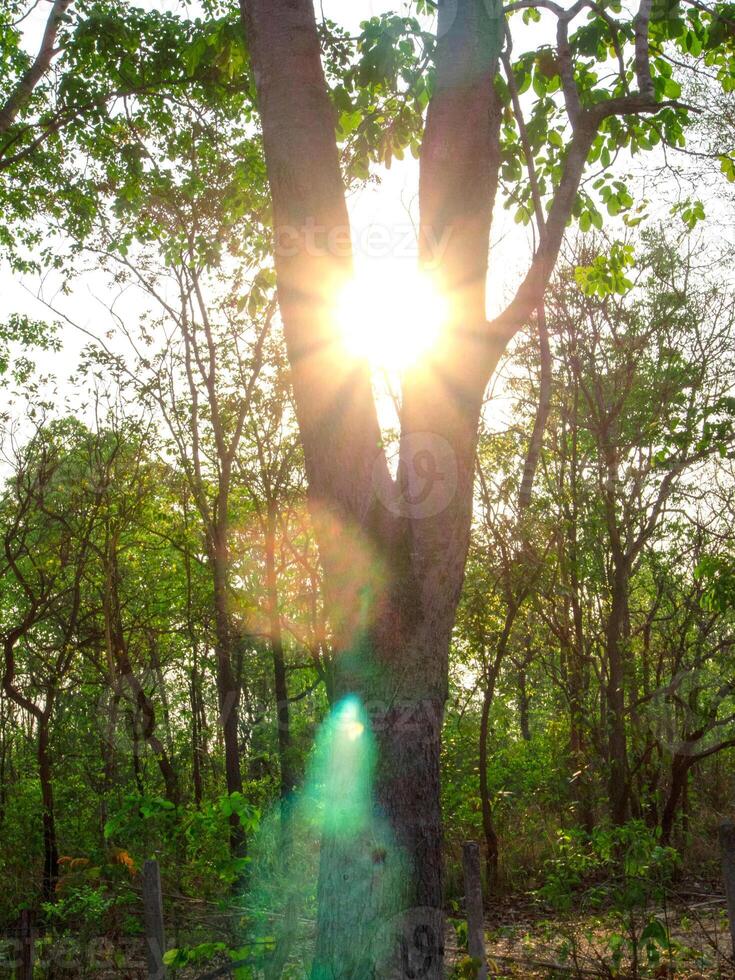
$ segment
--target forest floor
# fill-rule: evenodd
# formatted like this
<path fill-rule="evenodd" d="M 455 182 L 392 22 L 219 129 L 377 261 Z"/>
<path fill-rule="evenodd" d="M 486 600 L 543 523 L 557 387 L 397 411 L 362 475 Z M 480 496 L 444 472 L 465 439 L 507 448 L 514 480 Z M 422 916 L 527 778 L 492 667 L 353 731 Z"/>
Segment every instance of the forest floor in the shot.
<path fill-rule="evenodd" d="M 591 911 L 572 908 L 563 913 L 546 908 L 531 894 L 515 894 L 496 899 L 486 919 L 486 931 L 489 979 L 505 977 L 557 980 L 568 978 L 673 978 L 689 980 L 735 980 L 724 898 L 717 891 L 717 882 L 689 881 L 668 898 L 666 905 L 628 913 L 607 907 Z M 66 942 L 49 943 L 50 936 L 40 940 L 36 975 L 43 980 L 68 980 L 85 977 L 101 980 L 146 980 L 143 937 L 87 937 L 85 954 L 81 956 L 77 938 L 67 935 Z M 224 940 L 228 931 L 227 918 L 211 914 L 205 903 L 189 899 L 186 905 L 201 905 L 200 912 L 181 916 L 176 925 L 180 943 L 186 937 L 196 942 Z M 447 938 L 448 976 L 459 980 L 473 975 L 462 948 L 462 919 L 449 917 Z M 176 970 L 176 980 L 194 980 L 227 963 L 225 956 L 216 956 L 205 963 Z M 293 960 L 283 976 L 291 980 L 305 980 L 304 968 Z M 0 978 L 13 976 L 11 970 L 5 971 L 0 956 Z M 307 949 L 294 950 L 297 959 L 310 956 Z M 313 935 L 313 924 L 304 920 L 305 934 Z"/>
<path fill-rule="evenodd" d="M 608 908 L 583 913 L 574 908 L 563 914 L 545 909 L 529 895 L 509 896 L 498 901 L 486 920 L 487 951 L 490 977 L 546 978 L 583 977 L 613 978 L 674 977 L 684 980 L 722 980 L 735 978 L 735 972 L 724 898 L 699 881 L 698 889 L 681 887 L 665 906 L 630 913 Z M 462 962 L 455 933 L 448 939 L 454 967 Z"/>

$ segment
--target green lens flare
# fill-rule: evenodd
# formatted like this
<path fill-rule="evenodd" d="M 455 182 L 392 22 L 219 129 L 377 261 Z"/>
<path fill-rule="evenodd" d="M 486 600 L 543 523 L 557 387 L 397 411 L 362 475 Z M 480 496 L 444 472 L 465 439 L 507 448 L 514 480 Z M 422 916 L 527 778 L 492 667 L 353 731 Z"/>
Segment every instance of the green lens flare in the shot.
<path fill-rule="evenodd" d="M 324 723 L 318 735 L 304 790 L 304 803 L 311 804 L 309 817 L 322 833 L 347 837 L 365 833 L 373 818 L 373 789 L 375 758 L 375 743 L 365 712 L 357 698 L 348 697 L 336 705 Z"/>
<path fill-rule="evenodd" d="M 286 964 L 297 971 L 292 976 L 322 976 L 321 963 L 313 960 L 317 896 L 334 910 L 334 946 L 339 948 L 338 960 L 359 977 L 359 963 L 370 961 L 372 946 L 391 948 L 390 923 L 407 877 L 401 853 L 375 802 L 376 741 L 366 712 L 359 698 L 350 695 L 334 706 L 318 731 L 301 790 L 294 795 L 287 807 L 276 807 L 265 817 L 251 847 L 250 881 L 245 904 L 253 912 L 245 931 L 264 949 L 275 948 L 275 961 L 287 976 Z M 354 945 L 355 921 L 373 907 L 373 923 L 370 929 L 361 929 L 362 943 Z M 323 976 L 332 977 L 330 963 L 325 963 Z"/>

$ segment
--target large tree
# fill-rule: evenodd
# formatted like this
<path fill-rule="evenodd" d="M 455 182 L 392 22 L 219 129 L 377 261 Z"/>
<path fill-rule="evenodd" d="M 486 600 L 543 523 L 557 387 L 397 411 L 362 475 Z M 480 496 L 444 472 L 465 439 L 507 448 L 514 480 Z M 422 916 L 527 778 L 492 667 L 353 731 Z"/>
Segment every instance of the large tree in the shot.
<path fill-rule="evenodd" d="M 593 156 L 606 167 L 616 149 L 679 141 L 687 113 L 662 50 L 670 43 L 699 55 L 712 17 L 697 7 L 654 12 L 651 0 L 643 0 L 632 19 L 617 7 L 579 1 L 568 9 L 548 0 L 522 0 L 503 9 L 489 0 L 439 2 L 435 47 L 428 45 L 424 71 L 402 73 L 396 66 L 418 22 L 390 19 L 360 36 L 358 83 L 337 87 L 335 102 L 363 116 L 358 129 L 364 137 L 373 125 L 398 132 L 385 92 L 397 76 L 429 96 L 424 125 L 419 98 L 414 123 L 421 136 L 408 137 L 420 158 L 420 260 L 449 300 L 440 345 L 403 376 L 398 474 L 394 480 L 386 461 L 367 363 L 344 354 L 333 313 L 334 297 L 351 274 L 350 232 L 332 102 L 312 0 L 241 0 L 256 84 L 275 229 L 278 294 L 288 347 L 306 467 L 336 641 L 336 693 L 369 702 L 372 733 L 376 742 L 375 805 L 390 826 L 397 850 L 377 853 L 370 838 L 327 833 L 323 843 L 315 977 L 441 976 L 443 967 L 439 753 L 450 638 L 464 573 L 472 511 L 476 435 L 485 389 L 508 343 L 541 303 L 568 222 L 575 212 L 596 223 L 600 213 L 579 190 L 586 163 Z M 527 217 L 540 199 L 537 247 L 521 285 L 505 311 L 488 323 L 486 307 L 489 238 L 499 177 L 509 182 Z M 518 9 L 556 19 L 556 45 L 510 60 Z M 629 204 L 627 190 L 608 186 L 603 196 L 612 214 Z M 532 81 L 538 98 L 526 125 L 519 93 Z M 403 889 L 392 888 L 391 862 L 399 862 Z M 438 475 L 429 507 L 426 496 L 426 472 Z M 573 35 L 569 29 L 581 14 L 590 17 Z M 498 76 L 501 60 L 508 68 L 506 81 Z M 355 86 L 369 89 L 369 98 L 359 98 Z M 528 168 L 528 181 L 522 182 L 521 160 Z"/>

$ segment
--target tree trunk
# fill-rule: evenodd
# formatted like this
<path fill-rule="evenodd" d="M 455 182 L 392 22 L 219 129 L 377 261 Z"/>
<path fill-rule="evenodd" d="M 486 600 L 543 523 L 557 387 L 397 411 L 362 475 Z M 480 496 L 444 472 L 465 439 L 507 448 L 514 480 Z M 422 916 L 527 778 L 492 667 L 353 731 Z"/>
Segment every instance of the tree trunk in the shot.
<path fill-rule="evenodd" d="M 479 779 L 483 827 L 486 843 L 486 869 L 488 894 L 492 894 L 497 883 L 497 876 L 499 856 L 499 839 L 494 824 L 487 777 L 488 755 L 489 717 L 497 681 L 513 628 L 522 600 L 518 597 L 509 603 L 503 627 L 498 638 L 493 660 L 487 669 L 481 715 L 479 746 Z"/>
<path fill-rule="evenodd" d="M 4 646 L 4 663 L 3 688 L 9 699 L 29 715 L 31 726 L 34 720 L 38 728 L 37 743 L 37 760 L 42 802 L 42 823 L 44 858 L 42 893 L 45 901 L 53 901 L 59 869 L 58 851 L 55 824 L 49 726 L 57 690 L 54 686 L 49 685 L 46 689 L 45 708 L 41 709 L 31 700 L 23 695 L 14 685 L 15 664 L 14 659 L 14 646 L 22 634 L 22 630 L 18 630 L 5 637 Z"/>
<path fill-rule="evenodd" d="M 4 136 L 31 99 L 35 88 L 50 68 L 52 60 L 58 52 L 57 43 L 58 32 L 66 12 L 73 0 L 54 0 L 46 22 L 39 51 L 5 101 L 0 107 L 0 135 Z"/>
<path fill-rule="evenodd" d="M 589 755 L 585 732 L 584 696 L 585 682 L 581 667 L 579 651 L 574 647 L 569 650 L 569 693 L 570 753 L 573 770 L 572 787 L 578 813 L 585 830 L 590 833 L 594 826 L 594 811 L 592 799 L 592 788 L 587 770 Z"/>
<path fill-rule="evenodd" d="M 229 615 L 228 586 L 228 553 L 225 530 L 221 529 L 212 544 L 211 564 L 214 590 L 216 645 L 216 675 L 220 717 L 223 733 L 225 757 L 225 780 L 228 794 L 241 793 L 243 788 L 240 763 L 240 753 L 238 728 L 240 689 L 233 667 L 232 648 L 232 633 Z M 237 814 L 233 812 L 230 818 L 230 849 L 233 857 L 244 858 L 247 851 L 247 840 Z"/>
<path fill-rule="evenodd" d="M 690 768 L 693 760 L 690 756 L 677 753 L 672 760 L 670 786 L 665 805 L 662 812 L 661 823 L 661 839 L 663 844 L 667 845 L 671 843 L 676 815 L 687 785 Z"/>
<path fill-rule="evenodd" d="M 318 899 L 317 947 L 312 970 L 312 980 L 340 977 L 362 980 L 367 978 L 424 977 L 439 980 L 443 975 L 442 867 L 439 780 L 439 754 L 444 698 L 428 686 L 413 685 L 399 665 L 395 643 L 384 644 L 375 635 L 358 649 L 337 659 L 338 698 L 353 696 L 356 691 L 365 706 L 375 744 L 375 770 L 372 785 L 372 812 L 356 830 L 346 832 L 342 826 L 326 827 L 323 834 Z M 440 648 L 418 625 L 418 632 L 423 634 L 421 645 L 414 643 L 408 657 L 425 654 L 440 660 L 447 656 L 447 646 Z M 365 672 L 366 662 L 378 669 Z"/>
<path fill-rule="evenodd" d="M 203 799 L 203 785 L 202 764 L 206 754 L 206 749 L 203 743 L 204 719 L 204 711 L 202 701 L 200 672 L 199 667 L 199 647 L 193 612 L 193 594 L 190 551 L 187 549 L 184 553 L 186 580 L 186 594 L 187 626 L 191 647 L 191 668 L 189 688 L 191 717 L 192 779 L 195 805 L 199 810 Z M 188 519 L 188 513 L 185 507 L 184 512 Z"/>
<path fill-rule="evenodd" d="M 8 748 L 9 737 L 8 734 L 9 727 L 6 711 L 6 702 L 4 693 L 0 692 L 0 831 L 2 829 L 5 819 L 7 800 L 7 763 L 9 755 Z"/>
<path fill-rule="evenodd" d="M 104 834 L 108 816 L 108 798 L 113 789 L 116 766 L 116 748 L 115 739 L 118 719 L 120 696 L 120 690 L 115 690 L 114 673 L 114 665 L 110 665 L 111 670 L 108 679 L 110 689 L 113 693 L 107 706 L 107 716 L 104 722 L 104 734 L 100 741 L 100 746 L 103 768 L 102 791 L 100 795 L 99 809 L 100 821 L 100 843 L 104 847 L 106 842 Z"/>
<path fill-rule="evenodd" d="M 135 783 L 139 796 L 143 797 L 145 793 L 145 788 L 141 763 L 141 743 L 140 739 L 139 710 L 137 705 L 133 705 L 129 707 L 128 715 L 131 732 L 132 746 L 132 758 L 133 774 Z"/>
<path fill-rule="evenodd" d="M 44 901 L 53 901 L 59 873 L 59 860 L 55 821 L 51 763 L 49 747 L 49 715 L 48 711 L 37 716 L 38 726 L 38 734 L 37 757 L 42 800 L 42 816 L 44 859 L 42 894 Z"/>
<path fill-rule="evenodd" d="M 140 718 L 141 726 L 140 733 L 153 752 L 163 779 L 166 799 L 177 806 L 180 801 L 178 777 L 172 761 L 163 744 L 156 733 L 156 718 L 155 709 L 132 665 L 123 626 L 119 588 L 119 576 L 115 540 L 111 539 L 107 556 L 105 591 L 103 606 L 106 636 L 109 654 L 117 669 L 118 682 L 129 686 L 135 706 L 135 726 Z"/>
<path fill-rule="evenodd" d="M 489 717 L 493 696 L 489 683 L 484 690 L 480 724 L 479 749 L 479 772 L 480 794 L 483 829 L 485 839 L 486 883 L 488 894 L 493 892 L 497 878 L 499 855 L 499 841 L 494 822 L 488 784 L 488 751 Z"/>
<path fill-rule="evenodd" d="M 175 755 L 175 749 L 171 723 L 171 716 L 166 682 L 160 660 L 155 633 L 151 632 L 149 639 L 149 645 L 151 664 L 155 674 L 157 686 L 162 707 L 161 713 L 168 757 L 173 760 Z"/>
<path fill-rule="evenodd" d="M 681 827 L 682 833 L 685 837 L 689 834 L 691 813 L 690 808 L 690 788 L 693 777 L 694 779 L 693 764 L 688 769 L 684 782 L 681 805 Z"/>
<path fill-rule="evenodd" d="M 274 674 L 274 688 L 278 731 L 277 736 L 280 773 L 280 793 L 282 801 L 286 801 L 292 793 L 295 783 L 292 760 L 288 692 L 279 603 L 275 558 L 276 536 L 276 511 L 274 502 L 269 502 L 266 523 L 265 546 L 266 584 L 270 642 Z"/>
<path fill-rule="evenodd" d="M 197 659 L 197 652 L 196 647 L 193 652 L 193 659 L 189 689 L 190 695 L 192 765 L 192 776 L 195 806 L 200 809 L 203 797 L 202 759 L 203 749 L 201 742 L 199 675 Z"/>
<path fill-rule="evenodd" d="M 530 721 L 530 706 L 527 685 L 527 672 L 525 666 L 521 666 L 518 671 L 518 696 L 519 718 L 519 726 L 522 739 L 527 742 L 531 742 Z"/>
<path fill-rule="evenodd" d="M 472 512 L 475 447 L 484 391 L 506 341 L 488 342 L 484 299 L 489 233 L 499 161 L 497 134 L 501 116 L 492 87 L 503 28 L 483 0 L 459 0 L 454 18 L 441 4 L 436 84 L 422 149 L 420 254 L 450 298 L 445 340 L 433 385 L 417 369 L 404 378 L 398 479 L 394 481 L 387 465 L 367 362 L 346 355 L 333 317 L 334 298 L 352 272 L 349 223 L 334 131 L 334 115 L 321 64 L 319 36 L 311 0 L 241 0 L 257 89 L 274 218 L 277 283 L 315 528 L 325 575 L 325 596 L 336 641 L 335 697 L 355 696 L 366 707 L 377 756 L 366 830 L 341 835 L 327 820 L 322 846 L 314 978 L 422 977 L 437 980 L 444 974 L 439 763 L 442 716 L 447 693 L 449 644 L 464 573 Z M 427 467 L 435 479 L 427 487 Z"/>
<path fill-rule="evenodd" d="M 606 648 L 608 673 L 606 690 L 609 763 L 609 793 L 611 818 L 615 824 L 623 824 L 628 817 L 629 781 L 625 719 L 625 675 L 624 652 L 624 627 L 627 609 L 628 576 L 621 563 L 616 563 L 613 579 L 610 611 L 606 631 Z"/>

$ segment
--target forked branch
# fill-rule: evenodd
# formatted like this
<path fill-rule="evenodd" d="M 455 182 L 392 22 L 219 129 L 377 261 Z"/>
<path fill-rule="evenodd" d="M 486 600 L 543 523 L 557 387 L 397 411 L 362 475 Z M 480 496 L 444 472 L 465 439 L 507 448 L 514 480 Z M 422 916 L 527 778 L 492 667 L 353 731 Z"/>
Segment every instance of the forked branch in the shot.
<path fill-rule="evenodd" d="M 558 256 L 565 229 L 571 215 L 589 153 L 603 121 L 611 116 L 653 114 L 666 107 L 689 108 L 676 100 L 657 101 L 650 69 L 649 48 L 649 31 L 652 0 L 641 0 L 635 19 L 635 44 L 634 61 L 638 90 L 632 93 L 606 100 L 585 108 L 581 106 L 579 90 L 574 77 L 574 67 L 568 39 L 568 25 L 585 7 L 599 12 L 596 4 L 590 0 L 579 0 L 566 10 L 552 0 L 519 0 L 505 7 L 506 13 L 529 8 L 547 9 L 558 18 L 557 45 L 562 89 L 573 136 L 566 155 L 561 178 L 552 201 L 545 227 L 541 229 L 539 245 L 527 274 L 506 309 L 488 324 L 488 358 L 492 366 L 507 344 L 540 305 Z M 616 29 L 607 16 L 606 21 L 611 29 L 621 77 L 626 78 Z"/>

